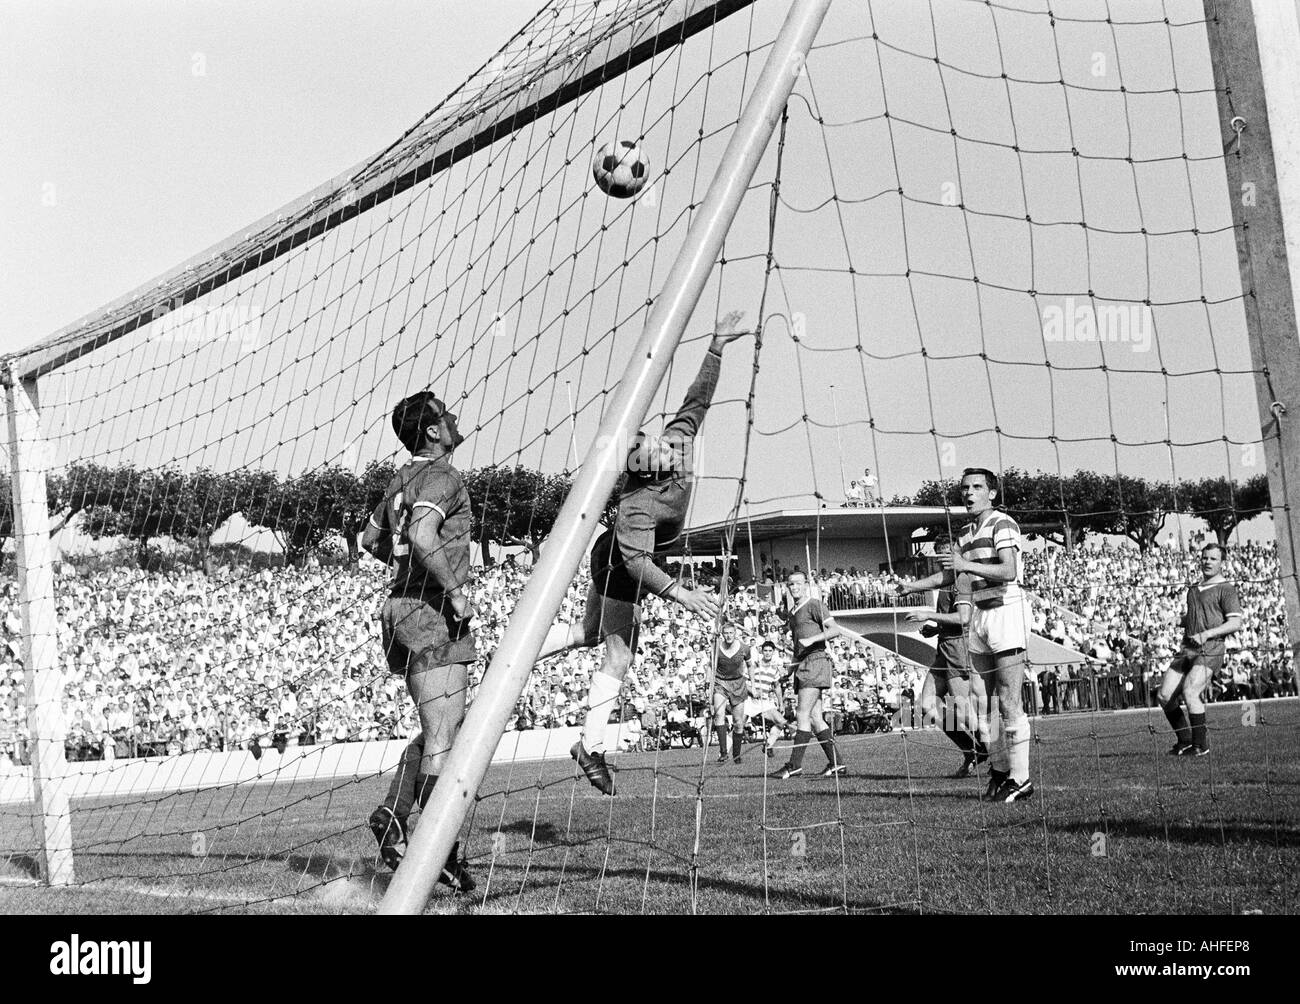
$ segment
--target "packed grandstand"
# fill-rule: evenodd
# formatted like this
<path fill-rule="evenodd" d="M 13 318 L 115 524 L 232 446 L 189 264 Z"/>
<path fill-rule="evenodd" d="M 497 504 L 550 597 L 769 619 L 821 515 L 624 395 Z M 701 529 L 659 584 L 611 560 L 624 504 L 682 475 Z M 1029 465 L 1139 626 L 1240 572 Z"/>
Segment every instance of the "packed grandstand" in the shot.
<path fill-rule="evenodd" d="M 190 568 L 148 571 L 126 565 L 89 570 L 64 561 L 55 579 L 69 759 L 93 759 L 404 737 L 419 730 L 401 679 L 386 672 L 376 616 L 387 589 L 387 569 L 369 560 L 362 563 L 303 567 L 218 567 L 212 577 Z M 1080 652 L 1078 663 L 1039 666 L 1030 698 L 1041 713 L 1145 705 L 1180 638 L 1178 620 L 1187 584 L 1195 578 L 1193 551 L 1173 547 L 1083 546 L 1026 551 L 1024 562 L 1036 633 Z M 710 626 L 658 597 L 650 597 L 625 705 L 618 713 L 629 719 L 702 721 L 712 654 Z M 1231 572 L 1248 615 L 1210 692 L 1213 698 L 1257 698 L 1295 694 L 1274 545 L 1245 542 L 1231 551 Z M 835 640 L 834 709 L 843 728 L 867 710 L 889 714 L 905 728 L 925 669 L 887 650 Z M 547 661 L 534 672 L 510 722 L 515 729 L 577 724 L 598 653 L 581 649 Z M 0 660 L 0 766 L 25 760 L 24 688 L 16 589 L 10 584 L 0 601 L 6 644 Z M 529 572 L 527 564 L 508 561 L 476 570 L 473 589 L 480 620 L 477 680 L 500 637 Z M 837 611 L 894 604 L 893 576 L 850 569 L 817 569 L 816 587 Z M 731 595 L 729 613 L 754 648 L 769 639 L 781 650 L 788 636 L 762 602 L 769 593 L 762 572 Z M 585 572 L 573 582 L 558 614 L 565 622 L 580 616 L 588 583 Z M 760 669 L 754 682 L 759 695 L 782 701 L 775 673 Z"/>

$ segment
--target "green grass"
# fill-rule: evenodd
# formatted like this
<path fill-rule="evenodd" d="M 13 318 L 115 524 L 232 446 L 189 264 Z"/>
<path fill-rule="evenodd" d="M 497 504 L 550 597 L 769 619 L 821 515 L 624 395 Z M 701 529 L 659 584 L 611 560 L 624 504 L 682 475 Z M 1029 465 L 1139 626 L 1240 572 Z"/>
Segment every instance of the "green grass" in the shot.
<path fill-rule="evenodd" d="M 1018 806 L 987 805 L 976 799 L 982 783 L 946 779 L 960 758 L 940 732 L 840 738 L 850 775 L 837 783 L 815 777 L 825 760 L 815 747 L 806 757 L 811 776 L 776 782 L 763 776 L 782 759 L 766 760 L 758 746 L 747 747 L 743 765 L 715 765 L 713 749 L 615 756 L 620 795 L 605 799 L 574 775 L 571 760 L 495 767 L 484 784 L 465 843 L 480 889 L 471 899 L 437 891 L 428 908 L 434 912 L 754 913 L 766 910 L 931 913 L 1295 913 L 1300 882 L 1300 701 L 1261 704 L 1257 726 L 1245 726 L 1239 705 L 1212 708 L 1213 755 L 1195 760 L 1169 758 L 1169 730 L 1157 713 L 1076 715 L 1036 721 L 1032 764 L 1036 798 Z M 31 825 L 19 806 L 0 806 L 0 911 L 58 913 L 133 912 L 362 912 L 373 909 L 389 879 L 376 862 L 365 818 L 386 787 L 385 777 L 305 784 L 272 783 L 126 800 L 99 799 L 73 803 L 77 885 L 60 891 L 27 884 L 33 862 L 9 849 L 32 847 Z M 703 790 L 702 817 L 695 854 L 697 793 Z M 207 854 L 193 854 L 200 833 Z"/>

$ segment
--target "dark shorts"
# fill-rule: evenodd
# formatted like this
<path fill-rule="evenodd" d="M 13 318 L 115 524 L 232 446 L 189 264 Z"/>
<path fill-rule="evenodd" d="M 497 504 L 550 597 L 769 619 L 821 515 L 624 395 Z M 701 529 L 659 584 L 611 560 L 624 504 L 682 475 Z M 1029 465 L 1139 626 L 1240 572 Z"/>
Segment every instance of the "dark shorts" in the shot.
<path fill-rule="evenodd" d="M 1171 661 L 1170 669 L 1181 674 L 1187 674 L 1196 663 L 1204 665 L 1212 674 L 1222 669 L 1224 662 L 1224 655 L 1207 655 L 1199 650 L 1183 648 Z"/>
<path fill-rule="evenodd" d="M 937 648 L 934 662 L 930 670 L 939 675 L 945 675 L 949 677 L 969 678 L 971 670 L 971 664 L 963 642 L 958 638 L 956 646 L 946 645 L 942 640 Z"/>
<path fill-rule="evenodd" d="M 640 581 L 628 574 L 616 540 L 614 530 L 610 528 L 604 531 L 593 546 L 590 559 L 591 563 L 592 588 L 602 596 L 636 605 L 645 591 Z"/>
<path fill-rule="evenodd" d="M 794 678 L 796 692 L 806 687 L 813 687 L 825 690 L 832 688 L 833 678 L 833 663 L 829 655 L 824 652 L 814 652 L 802 660 L 795 671 Z"/>
<path fill-rule="evenodd" d="M 731 705 L 743 704 L 748 696 L 748 682 L 744 677 L 732 680 L 715 678 L 714 695 L 722 694 Z"/>
<path fill-rule="evenodd" d="M 422 599 L 410 597 L 392 597 L 386 601 L 381 616 L 381 629 L 386 658 L 391 672 L 404 675 L 411 671 L 429 667 L 472 663 L 477 658 L 473 632 L 456 617 L 449 601 L 431 604 Z"/>
<path fill-rule="evenodd" d="M 641 616 L 639 604 L 601 594 L 594 580 L 589 589 L 583 623 L 584 639 L 587 645 L 592 646 L 602 643 L 610 636 L 616 636 L 622 639 L 635 654 Z"/>

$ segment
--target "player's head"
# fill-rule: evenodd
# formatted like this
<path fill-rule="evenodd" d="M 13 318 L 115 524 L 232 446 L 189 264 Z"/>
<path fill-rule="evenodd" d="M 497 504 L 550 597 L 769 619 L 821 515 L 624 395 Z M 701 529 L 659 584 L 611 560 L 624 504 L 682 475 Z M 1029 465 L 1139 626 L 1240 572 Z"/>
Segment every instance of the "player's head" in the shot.
<path fill-rule="evenodd" d="M 395 406 L 392 415 L 393 430 L 405 448 L 413 454 L 432 446 L 439 446 L 448 453 L 464 441 L 464 436 L 458 431 L 456 415 L 448 411 L 443 403 L 430 391 L 421 391 L 402 400 Z"/>
<path fill-rule="evenodd" d="M 807 576 L 802 571 L 795 571 L 788 574 L 786 580 L 787 585 L 791 593 L 795 599 L 802 599 L 807 592 L 808 588 L 808 583 Z"/>
<path fill-rule="evenodd" d="M 764 662 L 768 662 L 775 657 L 776 651 L 776 647 L 774 643 L 768 640 L 761 645 L 761 654 Z"/>
<path fill-rule="evenodd" d="M 936 554 L 944 554 L 950 552 L 952 548 L 951 534 L 944 532 L 940 532 L 935 535 L 933 541 L 934 550 Z"/>
<path fill-rule="evenodd" d="M 724 621 L 721 627 L 721 632 L 724 642 L 729 645 L 735 640 L 737 632 L 736 625 L 730 621 Z"/>
<path fill-rule="evenodd" d="M 1200 566 L 1202 574 L 1207 579 L 1219 574 L 1226 556 L 1226 549 L 1217 543 L 1208 543 L 1200 550 Z"/>
<path fill-rule="evenodd" d="M 663 476 L 681 472 L 684 467 L 680 450 L 670 441 L 666 437 L 637 432 L 633 438 L 626 460 L 627 471 L 634 476 L 653 480 Z"/>
<path fill-rule="evenodd" d="M 984 468 L 968 468 L 963 471 L 960 484 L 961 498 L 968 511 L 974 514 L 978 514 L 996 506 L 1001 496 L 998 476 L 993 472 Z"/>

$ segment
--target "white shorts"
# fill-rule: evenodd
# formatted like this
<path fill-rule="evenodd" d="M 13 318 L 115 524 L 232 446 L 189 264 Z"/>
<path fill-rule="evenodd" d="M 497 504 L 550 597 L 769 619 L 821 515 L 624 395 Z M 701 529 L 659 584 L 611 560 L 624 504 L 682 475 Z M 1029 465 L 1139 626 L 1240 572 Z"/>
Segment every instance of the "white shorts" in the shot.
<path fill-rule="evenodd" d="M 1030 614 L 1028 604 L 1021 599 L 990 609 L 973 608 L 967 644 L 969 653 L 977 654 L 996 654 L 1015 649 L 1024 649 L 1027 645 L 1027 623 Z"/>
<path fill-rule="evenodd" d="M 769 711 L 777 711 L 776 706 L 771 700 L 758 700 L 751 697 L 746 699 L 744 707 L 744 713 L 747 718 L 757 717 Z"/>

